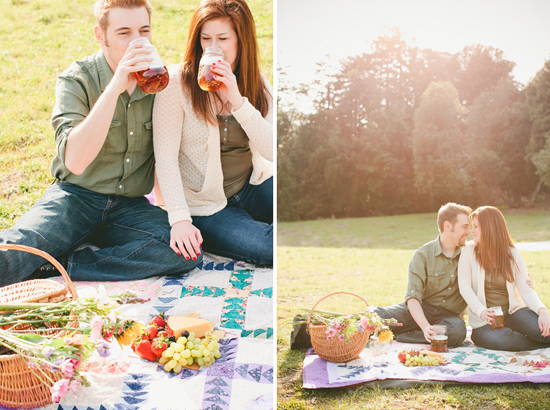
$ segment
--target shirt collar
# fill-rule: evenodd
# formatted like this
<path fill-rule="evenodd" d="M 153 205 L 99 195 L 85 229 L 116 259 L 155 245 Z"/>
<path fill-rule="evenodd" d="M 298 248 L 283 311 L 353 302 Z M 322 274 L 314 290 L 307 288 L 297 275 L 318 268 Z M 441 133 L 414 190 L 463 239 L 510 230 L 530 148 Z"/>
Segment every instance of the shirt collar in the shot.
<path fill-rule="evenodd" d="M 435 256 L 439 256 L 440 254 L 444 256 L 445 256 L 442 249 L 440 241 L 440 236 L 439 234 L 436 241 L 435 250 Z M 460 255 L 462 247 L 461 249 L 460 245 L 455 251 L 451 259 L 453 259 Z"/>

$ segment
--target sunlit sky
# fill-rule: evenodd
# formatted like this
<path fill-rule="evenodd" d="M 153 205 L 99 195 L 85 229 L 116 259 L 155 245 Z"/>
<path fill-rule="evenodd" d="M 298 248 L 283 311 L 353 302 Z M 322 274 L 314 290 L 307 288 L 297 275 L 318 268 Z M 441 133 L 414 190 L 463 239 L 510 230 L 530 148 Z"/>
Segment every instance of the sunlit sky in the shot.
<path fill-rule="evenodd" d="M 308 83 L 313 76 L 316 62 L 324 60 L 325 55 L 329 55 L 332 61 L 369 51 L 369 42 L 377 38 L 385 27 L 399 27 L 408 43 L 418 47 L 455 53 L 461 50 L 467 45 L 480 44 L 502 49 L 505 58 L 517 63 L 513 72 L 515 79 L 526 85 L 550 56 L 550 0 L 455 0 L 277 0 L 277 65 L 285 69 L 292 83 Z"/>

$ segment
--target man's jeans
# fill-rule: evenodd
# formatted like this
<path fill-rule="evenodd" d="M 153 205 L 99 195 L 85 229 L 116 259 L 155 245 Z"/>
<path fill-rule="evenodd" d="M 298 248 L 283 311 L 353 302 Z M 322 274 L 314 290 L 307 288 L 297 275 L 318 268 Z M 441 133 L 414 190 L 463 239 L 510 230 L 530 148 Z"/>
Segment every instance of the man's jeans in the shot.
<path fill-rule="evenodd" d="M 550 347 L 550 337 L 542 337 L 539 329 L 538 320 L 538 315 L 526 307 L 518 310 L 511 315 L 506 312 L 504 313 L 505 325 L 504 329 L 492 330 L 491 325 L 486 325 L 472 330 L 472 340 L 475 345 L 489 349 L 495 350 L 516 351 L 524 351 Z"/>
<path fill-rule="evenodd" d="M 235 195 L 229 198 L 227 206 L 216 214 L 209 216 L 193 216 L 193 223 L 201 232 L 203 239 L 203 249 L 208 252 L 258 265 L 273 265 L 273 259 L 273 178 L 269 178 L 260 185 L 252 185 L 248 183 Z"/>
<path fill-rule="evenodd" d="M 186 272 L 194 268 L 201 261 L 202 256 L 193 261 L 176 254 L 169 246 L 170 228 L 165 211 L 149 203 L 145 197 L 134 198 L 96 193 L 66 182 L 61 181 L 49 187 L 42 198 L 11 228 L 0 234 L 0 244 L 22 244 L 43 250 L 55 258 L 66 260 L 68 274 L 73 280 L 100 281 L 135 280 L 157 275 L 168 275 Z M 0 250 L 0 286 L 11 284 L 25 279 L 46 262 L 43 258 L 24 252 L 12 250 Z M 76 250 L 81 244 L 90 242 L 101 249 L 86 247 Z"/>
<path fill-rule="evenodd" d="M 404 325 L 402 326 L 391 327 L 392 331 L 396 336 L 397 342 L 410 343 L 428 343 L 419 327 L 414 320 L 405 302 L 383 308 L 378 307 L 374 309 L 378 315 L 383 318 L 393 318 Z M 465 323 L 458 315 L 443 308 L 434 306 L 424 301 L 421 305 L 426 318 L 431 325 L 447 325 L 448 347 L 458 347 L 462 346 L 467 334 Z"/>

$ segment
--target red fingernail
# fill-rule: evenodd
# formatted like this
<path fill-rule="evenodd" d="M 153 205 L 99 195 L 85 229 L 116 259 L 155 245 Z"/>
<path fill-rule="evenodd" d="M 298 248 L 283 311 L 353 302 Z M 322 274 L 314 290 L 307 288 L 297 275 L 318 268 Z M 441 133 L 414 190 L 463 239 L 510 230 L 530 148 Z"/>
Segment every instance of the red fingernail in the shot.
<path fill-rule="evenodd" d="M 196 254 L 199 256 L 202 254 L 200 253 Z"/>
<path fill-rule="evenodd" d="M 221 62 L 221 60 L 218 60 L 218 62 Z"/>
<path fill-rule="evenodd" d="M 190 258 L 188 257 L 186 257 L 186 260 L 190 260 Z"/>
<path fill-rule="evenodd" d="M 212 63 L 213 67 L 216 63 Z"/>
<path fill-rule="evenodd" d="M 196 260 L 198 258 L 194 257 L 193 256 L 193 260 Z"/>
<path fill-rule="evenodd" d="M 181 255 L 181 252 L 178 251 L 177 254 L 180 255 Z"/>

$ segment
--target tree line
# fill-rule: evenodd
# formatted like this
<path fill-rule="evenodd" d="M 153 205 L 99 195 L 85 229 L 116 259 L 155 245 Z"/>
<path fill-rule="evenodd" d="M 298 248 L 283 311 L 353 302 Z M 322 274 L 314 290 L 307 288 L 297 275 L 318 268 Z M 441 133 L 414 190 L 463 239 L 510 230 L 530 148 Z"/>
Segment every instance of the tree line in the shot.
<path fill-rule="evenodd" d="M 501 50 L 488 46 L 472 45 L 455 54 L 417 48 L 407 44 L 398 29 L 391 29 L 378 37 L 372 44 L 371 51 L 339 61 L 339 68 L 330 74 L 325 62 L 319 64 L 318 77 L 323 78 L 306 85 L 290 86 L 284 72 L 279 71 L 278 138 L 278 219 L 287 221 L 326 218 L 358 217 L 432 211 L 449 201 L 471 205 L 522 206 L 532 206 L 540 195 L 550 193 L 550 61 L 546 62 L 526 87 L 515 80 L 512 73 L 515 63 L 505 59 Z M 312 99 L 313 113 L 304 113 L 292 102 L 285 102 L 280 98 L 309 93 L 314 89 L 318 89 Z"/>

